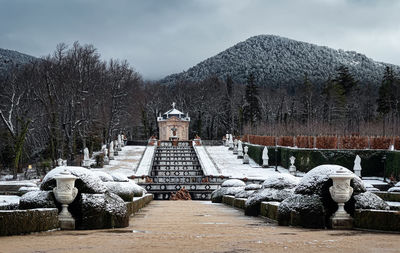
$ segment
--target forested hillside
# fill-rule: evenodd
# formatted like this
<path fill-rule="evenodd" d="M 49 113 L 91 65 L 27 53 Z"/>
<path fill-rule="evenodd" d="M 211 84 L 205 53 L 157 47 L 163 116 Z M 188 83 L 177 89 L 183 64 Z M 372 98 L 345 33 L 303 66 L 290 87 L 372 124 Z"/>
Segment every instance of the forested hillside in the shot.
<path fill-rule="evenodd" d="M 20 67 L 27 63 L 31 62 L 36 60 L 37 58 L 15 51 L 0 48 L 0 78 L 4 78 L 11 70 L 12 69 L 16 67 Z"/>
<path fill-rule="evenodd" d="M 241 83 L 245 83 L 249 74 L 254 74 L 256 85 L 263 86 L 297 85 L 303 82 L 304 77 L 306 74 L 312 83 L 320 84 L 333 77 L 338 67 L 343 66 L 347 67 L 355 78 L 364 84 L 379 85 L 386 66 L 392 66 L 396 72 L 400 69 L 398 66 L 377 62 L 362 54 L 352 51 L 337 50 L 326 47 L 298 41 L 272 35 L 260 35 L 249 38 L 218 54 L 203 61 L 184 72 L 168 76 L 162 80 L 162 83 L 171 84 L 181 81 L 199 82 L 211 76 L 215 76 L 224 80 L 228 75 L 236 82 Z"/>

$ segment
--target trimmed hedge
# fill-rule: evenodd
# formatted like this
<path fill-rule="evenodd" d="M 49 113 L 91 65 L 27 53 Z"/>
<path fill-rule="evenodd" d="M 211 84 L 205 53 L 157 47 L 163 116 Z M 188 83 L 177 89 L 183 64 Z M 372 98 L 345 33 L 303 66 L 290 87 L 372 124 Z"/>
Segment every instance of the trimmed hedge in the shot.
<path fill-rule="evenodd" d="M 38 232 L 50 230 L 59 228 L 58 212 L 58 208 L 44 208 L 40 209 L 18 210 L 0 211 L 0 236 L 7 236 L 12 235 L 25 234 L 33 232 Z"/>
<path fill-rule="evenodd" d="M 386 154 L 386 177 L 392 176 L 399 179 L 400 171 L 400 151 L 376 150 L 343 150 L 321 149 L 298 149 L 287 147 L 278 147 L 277 157 L 278 165 L 287 168 L 291 165 L 289 159 L 292 155 L 296 158 L 295 165 L 298 171 L 307 172 L 318 165 L 327 164 L 335 164 L 343 166 L 351 170 L 353 169 L 355 156 L 359 155 L 361 159 L 362 172 L 362 176 L 383 176 L 383 168 L 382 157 Z M 249 150 L 248 154 L 253 160 L 259 164 L 262 164 L 262 154 L 264 146 L 245 143 L 244 145 L 248 146 Z M 269 165 L 275 165 L 275 147 L 268 147 L 269 151 Z"/>

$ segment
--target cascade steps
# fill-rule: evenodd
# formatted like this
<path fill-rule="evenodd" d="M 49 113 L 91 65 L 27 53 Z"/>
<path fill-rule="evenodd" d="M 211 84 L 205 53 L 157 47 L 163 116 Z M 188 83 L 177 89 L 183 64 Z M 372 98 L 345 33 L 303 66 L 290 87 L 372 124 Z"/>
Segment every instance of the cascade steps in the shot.
<path fill-rule="evenodd" d="M 192 199 L 197 200 L 207 200 L 211 198 L 211 193 L 218 188 L 220 184 L 224 181 L 225 178 L 205 176 L 202 169 L 195 150 L 188 144 L 184 144 L 187 142 L 178 143 L 178 146 L 173 146 L 167 142 L 161 142 L 161 146 L 157 147 L 153 157 L 152 166 L 149 177 L 149 182 L 139 184 L 143 187 L 150 193 L 154 194 L 154 199 L 158 199 L 161 200 L 170 198 L 171 194 L 178 191 L 184 187 L 190 194 Z"/>

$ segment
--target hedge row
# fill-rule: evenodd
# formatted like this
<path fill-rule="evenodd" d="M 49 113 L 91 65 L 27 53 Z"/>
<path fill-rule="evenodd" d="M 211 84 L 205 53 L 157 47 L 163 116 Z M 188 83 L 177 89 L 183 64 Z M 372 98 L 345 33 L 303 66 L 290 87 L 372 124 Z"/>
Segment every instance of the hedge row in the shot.
<path fill-rule="evenodd" d="M 295 163 L 296 169 L 302 172 L 307 172 L 317 166 L 324 164 L 335 164 L 343 166 L 353 171 L 354 161 L 357 154 L 361 157 L 362 176 L 374 176 L 383 177 L 383 164 L 382 159 L 385 154 L 386 158 L 385 162 L 386 168 L 386 177 L 392 177 L 399 178 L 400 172 L 400 151 L 376 150 L 341 150 L 319 149 L 302 149 L 283 147 L 277 147 L 273 146 L 268 148 L 269 160 L 269 165 L 275 165 L 275 160 L 277 160 L 279 166 L 287 168 L 291 165 L 289 159 L 292 155 L 296 158 Z M 249 156 L 259 164 L 262 164 L 262 153 L 265 146 L 245 143 L 249 150 L 248 152 Z M 277 150 L 277 159 L 275 159 L 275 149 Z"/>
<path fill-rule="evenodd" d="M 390 145 L 394 145 L 395 150 L 400 150 L 400 137 L 380 137 L 358 136 L 295 136 L 297 137 L 289 136 L 279 136 L 281 137 L 269 136 L 246 135 L 241 139 L 249 143 L 267 146 L 274 146 L 276 145 L 290 147 L 308 148 L 329 149 L 385 149 L 385 150 L 389 149 Z"/>

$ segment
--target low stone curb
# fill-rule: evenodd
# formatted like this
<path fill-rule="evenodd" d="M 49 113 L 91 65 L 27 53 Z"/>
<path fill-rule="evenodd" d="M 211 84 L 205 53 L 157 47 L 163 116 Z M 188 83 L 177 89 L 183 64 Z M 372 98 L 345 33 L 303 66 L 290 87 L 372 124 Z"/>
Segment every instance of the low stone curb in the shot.
<path fill-rule="evenodd" d="M 54 208 L 43 208 L 39 209 L 17 210 L 0 210 L 0 236 L 5 236 L 23 234 L 29 233 L 36 232 L 46 231 L 59 228 L 58 209 Z"/>
<path fill-rule="evenodd" d="M 376 192 L 371 192 L 373 193 L 381 198 L 386 201 L 399 202 L 400 202 L 400 192 L 392 192 L 378 191 Z"/>
<path fill-rule="evenodd" d="M 260 215 L 268 218 L 272 220 L 277 221 L 278 219 L 278 209 L 280 202 L 276 202 L 272 201 L 270 202 L 261 202 L 260 207 Z M 244 198 L 235 198 L 234 196 L 224 195 L 222 199 L 222 203 L 226 204 L 233 207 L 244 210 L 245 206 L 246 199 Z"/>
<path fill-rule="evenodd" d="M 400 211 L 376 210 L 356 209 L 354 215 L 354 227 L 364 229 L 380 230 L 389 231 L 396 231 L 400 232 Z"/>
<path fill-rule="evenodd" d="M 141 197 L 135 197 L 132 202 L 126 202 L 126 206 L 128 211 L 129 216 L 133 215 L 134 214 L 144 207 L 153 200 L 153 194 L 147 194 Z"/>

